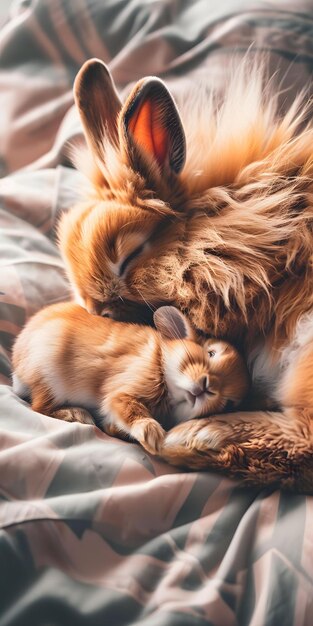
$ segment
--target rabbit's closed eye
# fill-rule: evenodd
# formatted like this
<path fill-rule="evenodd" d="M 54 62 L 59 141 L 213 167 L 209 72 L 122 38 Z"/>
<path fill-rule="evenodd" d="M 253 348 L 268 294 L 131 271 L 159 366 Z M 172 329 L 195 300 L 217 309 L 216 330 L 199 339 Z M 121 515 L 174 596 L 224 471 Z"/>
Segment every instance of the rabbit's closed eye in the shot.
<path fill-rule="evenodd" d="M 144 252 L 149 248 L 149 233 L 145 233 L 145 235 L 135 232 L 127 233 L 124 232 L 118 235 L 116 240 L 115 247 L 117 259 L 116 263 L 112 267 L 115 274 L 121 278 L 125 277 L 131 263 Z"/>
<path fill-rule="evenodd" d="M 133 251 L 126 256 L 120 266 L 119 271 L 119 276 L 122 277 L 125 273 L 130 263 L 144 251 L 145 247 L 148 244 L 140 244 L 140 245 L 136 247 Z"/>

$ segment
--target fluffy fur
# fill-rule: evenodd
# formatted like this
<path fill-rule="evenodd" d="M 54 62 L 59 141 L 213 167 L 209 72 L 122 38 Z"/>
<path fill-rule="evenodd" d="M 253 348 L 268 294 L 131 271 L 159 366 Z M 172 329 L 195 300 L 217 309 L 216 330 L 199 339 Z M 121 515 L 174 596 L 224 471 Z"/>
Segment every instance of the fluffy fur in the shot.
<path fill-rule="evenodd" d="M 90 191 L 85 201 L 62 219 L 59 232 L 60 244 L 71 282 L 87 308 L 96 312 L 108 307 L 117 316 L 140 315 L 146 303 L 153 308 L 163 303 L 173 303 L 187 314 L 200 331 L 240 342 L 244 348 L 256 388 L 264 406 L 279 409 L 276 413 L 233 414 L 216 420 L 212 418 L 201 424 L 201 439 L 192 436 L 195 425 L 184 423 L 168 435 L 164 456 L 171 462 L 192 467 L 209 466 L 239 475 L 249 481 L 265 484 L 277 481 L 300 490 L 313 490 L 312 465 L 313 439 L 313 343 L 311 339 L 304 345 L 299 338 L 303 317 L 310 320 L 313 304 L 312 172 L 313 168 L 313 126 L 306 122 L 307 110 L 302 93 L 285 115 L 280 116 L 271 87 L 264 89 L 264 70 L 245 62 L 234 72 L 226 93 L 209 95 L 202 89 L 179 102 L 179 114 L 163 83 L 153 78 L 140 81 L 113 121 L 103 107 L 96 126 L 93 121 L 97 93 L 102 89 L 110 93 L 110 84 L 106 76 L 99 77 L 95 72 L 101 62 L 93 60 L 83 66 L 75 85 L 76 101 L 83 120 L 89 152 L 79 157 L 90 180 Z M 171 130 L 173 121 L 186 132 L 174 146 Z M 265 377 L 272 378 L 271 384 L 262 386 Z M 212 432 L 214 436 L 214 464 L 212 458 Z M 82 100 L 86 83 L 89 96 Z M 296 349 L 295 360 L 286 358 Z M 164 141 L 161 150 L 155 139 Z M 307 479 L 300 469 L 305 465 Z M 256 468 L 250 461 L 257 458 Z"/>
<path fill-rule="evenodd" d="M 158 331 L 150 327 L 118 322 L 98 316 L 93 316 L 77 304 L 61 303 L 42 310 L 31 319 L 18 337 L 13 350 L 13 362 L 14 370 L 13 385 L 16 392 L 30 395 L 33 410 L 69 421 L 93 422 L 87 412 L 79 408 L 64 409 L 65 404 L 97 410 L 101 425 L 111 434 L 130 435 L 141 443 L 145 449 L 154 454 L 161 450 L 165 435 L 164 429 L 191 417 L 200 417 L 224 409 L 229 402 L 234 406 L 238 406 L 248 390 L 248 378 L 246 366 L 240 354 L 230 345 L 221 341 L 196 341 L 196 336 L 187 319 L 175 307 L 161 307 L 154 315 Z"/>

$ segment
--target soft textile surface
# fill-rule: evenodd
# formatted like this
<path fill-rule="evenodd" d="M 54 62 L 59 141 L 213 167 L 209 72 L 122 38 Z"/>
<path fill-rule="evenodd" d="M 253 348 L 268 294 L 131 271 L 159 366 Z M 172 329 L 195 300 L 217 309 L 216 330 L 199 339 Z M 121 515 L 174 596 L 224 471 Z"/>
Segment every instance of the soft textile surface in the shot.
<path fill-rule="evenodd" d="M 282 88 L 293 86 L 289 92 L 282 91 L 282 101 L 292 100 L 296 91 L 311 80 L 313 61 L 313 2 L 245 2 L 237 0 L 164 0 L 36 0 L 13 3 L 11 18 L 0 34 L 0 153 L 2 177 L 0 181 L 0 370 L 3 384 L 0 389 L 0 626 L 102 625 L 189 626 L 195 625 L 308 626 L 313 623 L 313 498 L 240 488 L 240 484 L 209 473 L 182 473 L 148 456 L 140 447 L 108 437 L 94 427 L 64 423 L 33 413 L 27 404 L 15 397 L 10 387 L 10 350 L 14 337 L 30 314 L 45 304 L 70 297 L 70 291 L 54 241 L 54 229 L 60 212 L 71 206 L 81 185 L 80 175 L 71 168 L 68 159 L 68 141 L 81 142 L 81 132 L 72 104 L 72 81 L 83 60 L 96 55 L 107 62 L 123 95 L 140 76 L 153 73 L 165 78 L 173 90 L 190 87 L 203 77 L 222 88 L 224 69 L 232 54 L 239 55 L 261 49 L 268 53 L 270 66 Z"/>

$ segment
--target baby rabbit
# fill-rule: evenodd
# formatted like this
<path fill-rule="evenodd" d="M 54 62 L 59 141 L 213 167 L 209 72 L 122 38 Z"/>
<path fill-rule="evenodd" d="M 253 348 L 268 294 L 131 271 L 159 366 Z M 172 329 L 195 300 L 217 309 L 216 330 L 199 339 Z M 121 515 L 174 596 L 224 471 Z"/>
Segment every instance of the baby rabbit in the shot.
<path fill-rule="evenodd" d="M 248 378 L 245 363 L 237 351 L 230 344 L 217 340 L 208 340 L 200 345 L 188 320 L 179 310 L 171 306 L 160 307 L 154 314 L 155 329 L 137 324 L 118 322 L 111 319 L 92 315 L 75 303 L 62 303 L 47 307 L 39 312 L 30 320 L 17 339 L 13 351 L 13 387 L 18 395 L 30 394 L 32 407 L 35 411 L 61 418 L 63 412 L 56 409 L 65 404 L 76 405 L 96 410 L 106 431 L 114 435 L 129 435 L 140 443 L 150 453 L 155 454 L 161 449 L 165 433 L 163 427 L 168 429 L 170 425 L 169 418 L 173 419 L 175 423 L 221 411 L 231 402 L 233 407 L 239 404 L 248 389 Z"/>

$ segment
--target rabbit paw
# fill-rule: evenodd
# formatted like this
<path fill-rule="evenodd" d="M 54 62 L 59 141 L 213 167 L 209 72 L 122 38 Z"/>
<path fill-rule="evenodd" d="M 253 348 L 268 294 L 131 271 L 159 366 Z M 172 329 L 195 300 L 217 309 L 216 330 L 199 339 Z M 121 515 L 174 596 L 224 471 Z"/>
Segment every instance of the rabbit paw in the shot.
<path fill-rule="evenodd" d="M 85 424 L 90 424 L 94 425 L 94 421 L 90 413 L 85 409 L 78 407 L 72 407 L 68 408 L 59 409 L 53 412 L 51 416 L 57 419 L 69 422 L 77 422 Z"/>
<path fill-rule="evenodd" d="M 164 444 L 165 449 L 169 448 L 179 446 L 201 450 L 204 449 L 210 449 L 216 451 L 220 450 L 224 446 L 227 441 L 227 425 L 215 422 L 212 420 L 202 419 L 186 421 L 175 427 L 168 432 Z"/>
<path fill-rule="evenodd" d="M 139 420 L 133 424 L 130 432 L 131 436 L 135 438 L 149 453 L 153 454 L 157 454 L 162 448 L 165 436 L 165 431 L 157 421 L 150 419 L 146 419 L 142 420 Z"/>

